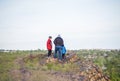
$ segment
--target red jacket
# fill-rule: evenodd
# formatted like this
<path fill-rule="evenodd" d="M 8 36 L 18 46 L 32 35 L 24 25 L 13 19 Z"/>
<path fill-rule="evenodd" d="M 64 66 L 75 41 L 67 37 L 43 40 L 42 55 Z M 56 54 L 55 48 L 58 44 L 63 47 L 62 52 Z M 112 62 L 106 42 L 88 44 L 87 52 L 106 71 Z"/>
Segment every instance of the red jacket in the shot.
<path fill-rule="evenodd" d="M 52 50 L 52 43 L 51 39 L 48 39 L 47 42 L 47 48 L 48 50 Z"/>

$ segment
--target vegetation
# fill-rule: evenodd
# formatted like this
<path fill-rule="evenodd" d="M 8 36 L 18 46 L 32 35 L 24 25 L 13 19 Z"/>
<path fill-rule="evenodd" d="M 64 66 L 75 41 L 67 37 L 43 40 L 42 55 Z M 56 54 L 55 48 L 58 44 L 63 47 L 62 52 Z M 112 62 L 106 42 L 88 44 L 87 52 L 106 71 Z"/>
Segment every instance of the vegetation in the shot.
<path fill-rule="evenodd" d="M 11 78 L 11 73 L 10 72 L 14 69 L 20 69 L 20 66 L 19 66 L 14 63 L 17 58 L 21 58 L 27 56 L 31 54 L 39 54 L 44 53 L 45 55 L 46 51 L 42 50 L 41 52 L 41 50 L 37 50 L 33 51 L 34 50 L 28 51 L 30 50 L 26 51 L 22 51 L 16 50 L 18 51 L 12 51 L 10 50 L 6 52 L 2 51 L 0 53 L 0 81 L 14 81 L 12 77 Z M 31 65 L 28 61 L 27 65 L 31 67 L 28 68 L 32 68 L 33 66 L 32 62 Z M 36 63 L 38 61 L 37 59 Z"/>
<path fill-rule="evenodd" d="M 17 57 L 16 55 L 12 53 L 8 53 L 0 52 L 0 74 L 1 78 L 0 76 L 0 81 L 12 81 L 12 77 L 11 79 L 9 72 L 12 68 L 13 64 L 13 60 Z"/>
<path fill-rule="evenodd" d="M 82 59 L 87 60 L 91 60 L 97 65 L 103 69 L 104 73 L 108 75 L 110 77 L 111 81 L 120 81 L 120 50 L 99 50 L 95 49 L 97 50 L 74 50 L 73 52 L 77 53 L 78 56 Z M 22 67 L 20 66 L 19 66 L 15 63 L 16 59 L 21 58 L 23 58 L 31 54 L 37 55 L 38 54 L 45 54 L 48 52 L 44 50 L 32 50 L 22 51 L 16 50 L 18 51 L 13 51 L 5 52 L 1 51 L 0 54 L 0 81 L 15 81 L 15 80 L 11 75 L 11 71 L 14 69 L 19 69 Z M 53 63 L 49 63 L 45 65 L 44 64 L 41 68 L 41 66 L 39 66 L 39 62 L 41 58 L 39 57 L 37 58 L 36 58 L 31 61 L 30 59 L 28 60 L 24 60 L 25 62 L 24 67 L 28 69 L 28 70 L 35 71 L 32 73 L 36 72 L 34 73 L 39 73 L 38 70 L 49 71 L 47 70 L 51 71 L 51 70 L 63 72 L 68 72 L 77 70 L 74 68 L 77 68 L 75 64 L 71 63 L 67 63 L 63 65 L 64 64 L 55 63 L 57 64 Z M 37 79 L 36 76 L 33 76 L 36 80 L 37 81 Z M 70 51 L 72 51 L 71 49 Z"/>
<path fill-rule="evenodd" d="M 72 72 L 70 71 L 75 72 L 76 68 L 77 68 L 79 67 L 75 65 L 77 64 L 69 63 L 62 64 L 56 63 L 58 64 L 54 63 L 49 63 L 45 65 L 42 67 L 42 70 L 50 70 L 62 72 L 64 73 L 65 72 Z"/>
<path fill-rule="evenodd" d="M 120 50 L 80 50 L 76 52 L 78 53 L 77 54 L 81 57 L 85 58 L 87 61 L 87 59 L 91 60 L 100 67 L 102 68 L 105 74 L 109 75 L 109 76 L 111 80 L 112 81 L 120 81 Z"/>

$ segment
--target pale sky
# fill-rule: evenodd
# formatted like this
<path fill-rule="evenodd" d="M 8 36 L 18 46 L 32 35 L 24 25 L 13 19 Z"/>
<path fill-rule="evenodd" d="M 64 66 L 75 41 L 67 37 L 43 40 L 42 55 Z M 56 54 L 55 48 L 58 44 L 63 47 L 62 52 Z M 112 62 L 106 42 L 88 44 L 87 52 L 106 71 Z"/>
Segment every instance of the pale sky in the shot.
<path fill-rule="evenodd" d="M 65 45 L 67 49 L 91 49 L 95 48 L 110 49 L 120 49 L 120 0 L 0 0 L 0 49 L 46 49 L 46 42 L 50 34 L 53 38 L 52 37 L 52 42 L 59 33 L 64 40 Z M 54 43 L 53 45 L 53 51 L 54 49 Z"/>

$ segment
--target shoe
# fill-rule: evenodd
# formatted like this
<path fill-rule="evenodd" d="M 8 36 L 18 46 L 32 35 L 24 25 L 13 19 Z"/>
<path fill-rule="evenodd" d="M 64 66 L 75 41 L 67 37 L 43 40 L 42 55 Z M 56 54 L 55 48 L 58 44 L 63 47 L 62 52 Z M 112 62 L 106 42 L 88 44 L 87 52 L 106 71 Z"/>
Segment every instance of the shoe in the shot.
<path fill-rule="evenodd" d="M 58 60 L 58 62 L 62 62 L 62 60 Z"/>

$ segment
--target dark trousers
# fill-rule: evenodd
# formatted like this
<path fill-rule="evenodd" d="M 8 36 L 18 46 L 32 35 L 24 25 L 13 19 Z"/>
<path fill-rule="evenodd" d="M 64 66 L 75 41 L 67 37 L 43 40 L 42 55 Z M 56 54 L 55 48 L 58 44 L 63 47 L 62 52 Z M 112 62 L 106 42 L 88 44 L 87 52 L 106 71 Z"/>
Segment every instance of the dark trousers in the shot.
<path fill-rule="evenodd" d="M 65 54 L 62 54 L 62 58 L 65 59 Z"/>
<path fill-rule="evenodd" d="M 52 50 L 48 50 L 48 57 L 50 57 L 52 52 Z"/>

